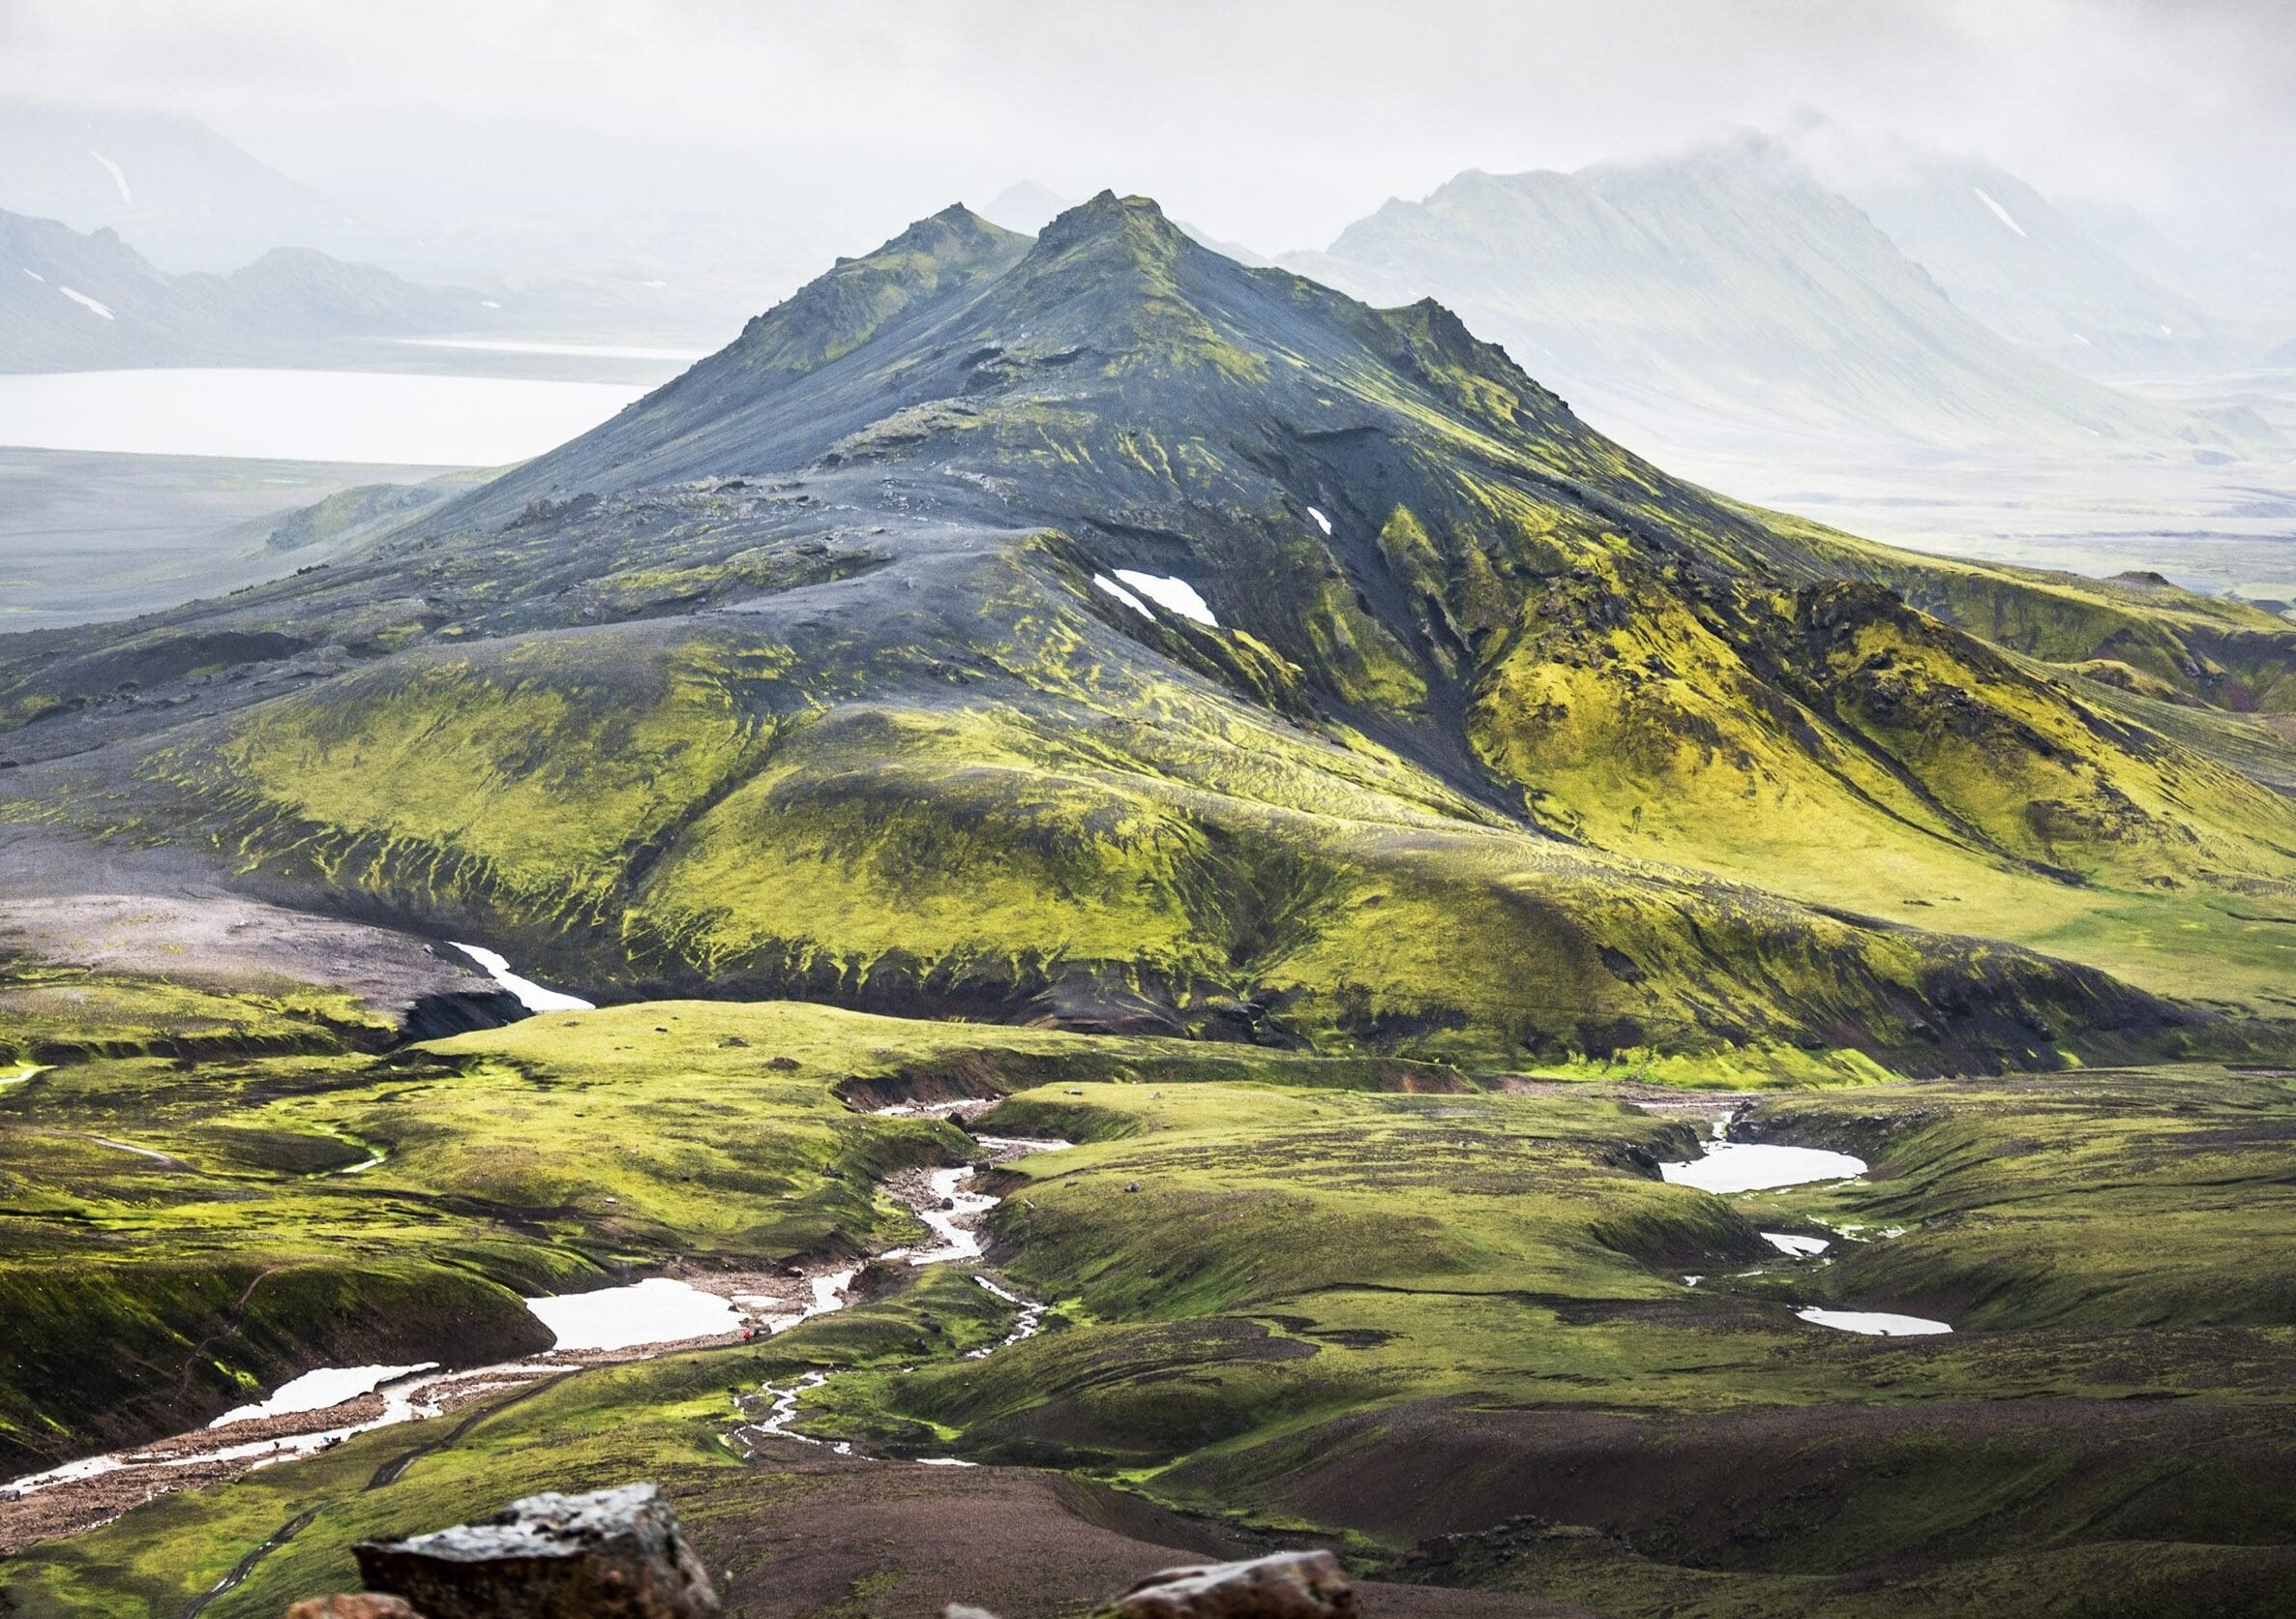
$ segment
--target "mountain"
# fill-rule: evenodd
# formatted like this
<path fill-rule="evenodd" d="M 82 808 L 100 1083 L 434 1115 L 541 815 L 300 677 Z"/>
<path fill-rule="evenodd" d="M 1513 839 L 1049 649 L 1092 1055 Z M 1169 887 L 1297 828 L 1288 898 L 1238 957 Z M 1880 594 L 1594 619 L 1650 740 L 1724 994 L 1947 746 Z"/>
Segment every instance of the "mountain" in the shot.
<path fill-rule="evenodd" d="M 16 105 L 0 107 L 0 210 L 60 220 L 81 231 L 116 229 L 170 269 L 222 271 L 282 244 L 310 245 L 343 225 L 340 211 L 314 192 L 283 176 L 197 120 L 183 115 Z"/>
<path fill-rule="evenodd" d="M 0 213 L 0 371 L 50 371 L 307 357 L 314 346 L 339 340 L 473 329 L 489 324 L 494 308 L 475 291 L 413 284 L 372 266 L 344 262 L 308 249 L 276 249 L 228 275 L 163 273 L 107 228 L 84 235 L 58 222 Z"/>
<path fill-rule="evenodd" d="M 784 996 L 1052 1025 L 1513 1063 L 1650 1050 L 1817 1072 L 1963 1069 L 2242 1042 L 2281 978 L 2219 904 L 2278 905 L 2296 878 L 2296 805 L 2266 783 L 2288 745 L 2243 711 L 2296 708 L 2296 631 L 2264 614 L 2149 584 L 2101 585 L 1921 558 L 1729 502 L 1674 479 L 1602 436 L 1439 304 L 1378 311 L 1287 271 L 1246 269 L 1193 243 L 1146 199 L 1100 195 L 1027 239 L 954 207 L 817 279 L 717 353 L 594 431 L 310 573 L 131 623 L 14 638 L 0 686 L 0 870 L 120 869 L 111 850 L 156 850 L 254 898 L 489 944 L 595 997 Z"/>
<path fill-rule="evenodd" d="M 1899 137 L 1861 137 L 1829 123 L 1803 131 L 1795 146 L 1824 183 L 1864 209 L 1898 248 L 1931 275 L 1954 304 L 1996 332 L 2073 369 L 2103 375 L 2220 367 L 2253 355 L 2252 335 L 2135 269 L 2021 179 L 1983 160 L 1944 153 Z"/>
<path fill-rule="evenodd" d="M 1288 256 L 1288 265 L 1376 302 L 1437 296 L 1600 421 L 1673 442 L 1714 433 L 1755 445 L 1778 432 L 1864 440 L 1877 448 L 2181 451 L 2215 436 L 2190 420 L 2083 379 L 1997 335 L 1965 311 L 1858 207 L 1827 188 L 1778 143 L 1751 135 L 1674 159 L 1504 176 L 1465 172 L 1418 203 L 1393 200 L 1342 233 L 1326 253 Z"/>

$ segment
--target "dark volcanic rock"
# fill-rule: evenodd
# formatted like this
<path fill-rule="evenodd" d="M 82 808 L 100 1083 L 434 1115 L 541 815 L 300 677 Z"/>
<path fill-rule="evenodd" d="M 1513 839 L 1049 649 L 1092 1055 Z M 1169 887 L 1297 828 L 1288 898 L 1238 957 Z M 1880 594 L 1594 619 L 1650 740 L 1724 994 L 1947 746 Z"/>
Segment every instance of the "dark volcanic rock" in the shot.
<path fill-rule="evenodd" d="M 674 1515 L 650 1483 L 579 1495 L 543 1493 L 514 1502 L 494 1518 L 392 1543 L 362 1543 L 354 1547 L 365 1582 L 373 1589 L 405 1598 L 430 1619 L 712 1619 L 723 1610 L 708 1576 L 682 1538 Z"/>
<path fill-rule="evenodd" d="M 1147 1577 L 1102 1611 L 1118 1619 L 1333 1619 L 1357 1613 L 1355 1596 L 1335 1557 L 1327 1550 L 1279 1554 L 1248 1561 L 1171 1569 Z"/>

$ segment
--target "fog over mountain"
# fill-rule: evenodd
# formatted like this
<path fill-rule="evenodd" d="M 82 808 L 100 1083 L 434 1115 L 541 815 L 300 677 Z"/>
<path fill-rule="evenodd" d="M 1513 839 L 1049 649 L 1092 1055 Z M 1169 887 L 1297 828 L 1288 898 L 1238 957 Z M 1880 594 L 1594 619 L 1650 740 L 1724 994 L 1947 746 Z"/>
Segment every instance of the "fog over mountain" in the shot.
<path fill-rule="evenodd" d="M 2227 446 L 2224 433 L 2081 379 L 1975 316 L 1970 307 L 2006 308 L 2013 334 L 2047 324 L 2069 343 L 2067 309 L 2006 273 L 1979 252 L 1945 258 L 1960 274 L 1944 287 L 1930 269 L 1775 141 L 1747 134 L 1673 158 L 1501 177 L 1470 170 L 1416 204 L 1393 201 L 1343 232 L 1327 253 L 1292 255 L 1291 266 L 1381 304 L 1435 295 L 1506 345 L 1529 369 L 1609 422 L 1668 442 L 1708 430 L 1678 425 L 1693 414 L 1732 431 L 1792 429 L 1872 439 L 1879 445 L 1961 449 L 2012 442 L 2034 448 Z M 2132 303 L 2102 311 L 2121 323 L 2085 319 L 2126 363 Z M 2162 292 L 2147 312 L 2195 319 Z M 1909 192 L 1905 210 L 1925 226 L 1937 219 Z M 1995 186 L 2027 205 L 2033 194 L 1988 173 Z M 1916 232 L 1923 245 L 1959 240 L 1932 228 Z M 1996 297 L 1955 296 L 1956 283 Z"/>
<path fill-rule="evenodd" d="M 2060 199 L 2134 203 L 2187 233 L 2208 232 L 2214 256 L 2269 265 L 2296 239 L 2283 154 L 2296 145 L 2296 89 L 2282 4 L 2111 0 L 2017 5 L 1893 0 L 1850 9 L 1810 0 L 1738 0 L 1691 8 L 1646 0 L 1602 7 L 1450 0 L 1412 10 L 1284 0 L 1239 8 L 1125 3 L 1082 9 L 985 0 L 935 7 L 630 3 L 552 8 L 542 28 L 529 7 L 470 8 L 428 0 L 382 9 L 293 8 L 238 0 L 178 10 L 109 0 L 15 0 L 0 12 L 0 97 L 56 105 L 194 114 L 352 220 L 405 219 L 443 227 L 618 209 L 644 216 L 766 214 L 823 257 L 846 242 L 880 239 L 957 195 L 982 202 L 1025 176 L 1074 198 L 1112 184 L 1153 194 L 1207 232 L 1267 252 L 1322 245 L 1387 195 L 1420 196 L 1465 167 L 1506 173 L 1674 150 L 1728 123 L 1777 129 L 1804 108 L 1991 160 Z M 77 184 L 107 178 L 81 155 Z"/>

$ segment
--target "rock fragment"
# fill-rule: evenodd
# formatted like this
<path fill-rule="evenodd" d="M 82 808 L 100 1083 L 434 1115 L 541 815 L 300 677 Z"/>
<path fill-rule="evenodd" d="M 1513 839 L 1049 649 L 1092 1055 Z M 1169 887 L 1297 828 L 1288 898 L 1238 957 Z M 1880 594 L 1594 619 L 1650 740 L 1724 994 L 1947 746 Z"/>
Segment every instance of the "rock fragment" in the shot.
<path fill-rule="evenodd" d="M 297 1602 L 287 1611 L 285 1619 L 425 1619 L 420 1612 L 400 1597 L 370 1592 L 342 1594 Z"/>
<path fill-rule="evenodd" d="M 1108 1619 L 1350 1619 L 1358 1612 L 1355 1597 L 1336 1558 L 1327 1550 L 1278 1554 L 1241 1562 L 1170 1569 L 1147 1577 L 1100 1611 Z"/>

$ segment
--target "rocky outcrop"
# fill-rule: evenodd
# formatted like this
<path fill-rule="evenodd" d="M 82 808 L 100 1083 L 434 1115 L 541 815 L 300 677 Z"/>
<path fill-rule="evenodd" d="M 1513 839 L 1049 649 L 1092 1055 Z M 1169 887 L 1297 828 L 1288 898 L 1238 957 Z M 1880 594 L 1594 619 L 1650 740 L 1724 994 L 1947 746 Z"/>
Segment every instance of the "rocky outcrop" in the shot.
<path fill-rule="evenodd" d="M 364 1581 L 372 1591 L 404 1598 L 426 1619 L 713 1619 L 723 1611 L 708 1575 L 686 1544 L 671 1511 L 652 1484 L 639 1484 L 581 1495 L 540 1494 L 516 1501 L 492 1519 L 396 1542 L 363 1543 L 354 1547 Z"/>

